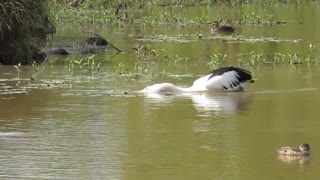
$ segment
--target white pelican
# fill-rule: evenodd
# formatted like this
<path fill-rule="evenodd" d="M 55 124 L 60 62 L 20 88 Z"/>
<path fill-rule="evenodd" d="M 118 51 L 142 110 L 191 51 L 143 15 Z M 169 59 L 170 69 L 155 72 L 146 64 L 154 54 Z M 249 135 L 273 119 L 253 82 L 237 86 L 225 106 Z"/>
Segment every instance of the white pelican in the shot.
<path fill-rule="evenodd" d="M 188 88 L 178 87 L 170 83 L 166 83 L 156 84 L 144 88 L 141 92 L 152 93 L 158 93 L 162 94 L 169 93 L 197 92 L 220 91 L 244 91 L 245 85 L 249 83 L 253 83 L 254 81 L 250 72 L 244 69 L 235 67 L 223 67 L 212 71 L 212 72 L 207 75 L 196 80 L 194 82 L 192 86 Z"/>

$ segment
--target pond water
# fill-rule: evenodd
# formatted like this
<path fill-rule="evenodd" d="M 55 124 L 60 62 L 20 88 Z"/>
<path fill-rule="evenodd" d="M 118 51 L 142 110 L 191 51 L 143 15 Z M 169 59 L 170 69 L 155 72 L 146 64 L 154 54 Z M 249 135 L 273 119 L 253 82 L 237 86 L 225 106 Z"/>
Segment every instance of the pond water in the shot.
<path fill-rule="evenodd" d="M 272 14 L 274 20 L 284 20 L 288 23 L 276 26 L 239 26 L 236 31 L 237 36 L 241 36 L 242 41 L 233 40 L 234 36 L 219 36 L 210 34 L 210 25 L 184 27 L 169 25 L 156 25 L 155 29 L 142 26 L 133 27 L 129 25 L 122 27 L 96 27 L 95 31 L 126 52 L 118 54 L 109 51 L 94 57 L 101 60 L 100 70 L 89 71 L 85 64 L 81 71 L 77 65 L 73 68 L 67 63 L 47 64 L 36 67 L 20 67 L 18 72 L 17 68 L 10 66 L 1 66 L 0 93 L 0 179 L 247 179 L 318 179 L 320 175 L 319 112 L 318 105 L 320 101 L 320 72 L 318 63 L 309 66 L 305 63 L 295 65 L 262 63 L 249 65 L 245 62 L 239 63 L 238 59 L 245 53 L 253 52 L 268 55 L 274 53 L 308 53 L 310 44 L 320 47 L 319 23 L 320 7 L 317 3 L 303 6 L 288 5 L 284 6 L 260 7 L 245 6 L 238 9 L 190 8 L 164 8 L 153 10 L 129 12 L 137 16 L 158 15 L 165 12 L 192 17 L 204 15 L 228 17 L 233 18 L 244 12 Z M 215 93 L 168 96 L 139 94 L 134 92 L 148 85 L 161 82 L 171 82 L 180 86 L 189 86 L 196 78 L 209 72 L 214 66 L 208 65 L 212 53 L 227 54 L 225 65 L 243 66 L 254 74 L 255 83 L 248 85 L 244 93 Z M 88 35 L 87 30 L 67 27 L 60 27 L 53 44 L 74 47 L 81 44 Z M 275 150 L 281 146 L 296 146 L 302 143 L 309 143 L 312 150 L 311 157 L 290 157 L 278 156 Z M 156 60 L 147 53 L 138 55 L 130 49 L 139 45 L 148 46 L 159 54 Z M 83 56 L 73 55 L 72 59 L 79 61 Z M 50 57 L 51 60 L 64 61 L 65 58 Z M 200 33 L 204 36 L 200 39 L 193 38 Z M 181 42 L 177 40 L 180 35 L 184 35 Z"/>

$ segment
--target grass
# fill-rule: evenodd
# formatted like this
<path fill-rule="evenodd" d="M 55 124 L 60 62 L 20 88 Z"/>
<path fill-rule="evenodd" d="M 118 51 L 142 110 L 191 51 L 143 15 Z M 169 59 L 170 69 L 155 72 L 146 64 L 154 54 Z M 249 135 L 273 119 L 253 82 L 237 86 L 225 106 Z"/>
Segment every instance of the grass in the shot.
<path fill-rule="evenodd" d="M 265 5 L 266 4 L 271 5 L 280 3 L 287 4 L 303 4 L 312 3 L 301 0 L 289 0 L 285 1 L 281 0 L 261 1 L 251 0 L 234 1 L 222 0 L 187 0 L 183 1 L 173 0 L 164 0 L 138 1 L 134 0 L 122 1 L 120 14 L 116 14 L 116 8 L 119 4 L 119 1 L 112 0 L 108 1 L 104 0 L 97 0 L 95 1 L 84 1 L 76 10 L 68 8 L 65 4 L 53 3 L 51 16 L 52 15 L 57 23 L 65 25 L 79 25 L 83 27 L 100 26 L 121 25 L 123 20 L 122 13 L 127 12 L 129 15 L 127 23 L 133 26 L 139 25 L 152 28 L 156 28 L 158 26 L 168 25 L 185 27 L 186 26 L 200 26 L 203 24 L 211 24 L 213 21 L 218 20 L 222 22 L 227 22 L 239 26 L 267 26 L 285 23 L 285 21 L 274 19 L 272 14 L 269 14 L 261 12 L 257 13 L 251 12 L 241 12 L 234 18 L 230 18 L 220 17 L 217 13 L 214 16 L 210 15 L 202 14 L 198 16 L 187 17 L 184 13 L 179 12 L 177 8 L 174 9 L 170 8 L 160 8 L 164 6 L 197 7 L 225 6 L 227 3 L 229 9 L 236 8 L 240 5 L 247 4 Z M 153 15 L 148 14 L 141 17 L 136 16 L 133 10 L 145 10 L 154 9 L 154 7 L 161 10 L 161 14 Z"/>

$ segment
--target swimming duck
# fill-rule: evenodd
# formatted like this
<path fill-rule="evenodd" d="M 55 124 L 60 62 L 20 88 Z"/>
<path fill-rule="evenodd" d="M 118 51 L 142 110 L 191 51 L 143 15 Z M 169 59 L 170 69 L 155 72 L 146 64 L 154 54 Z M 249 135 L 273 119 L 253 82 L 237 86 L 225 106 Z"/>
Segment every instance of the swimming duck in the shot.
<path fill-rule="evenodd" d="M 310 155 L 311 152 L 309 144 L 300 144 L 300 146 L 298 147 L 280 147 L 277 151 L 280 155 L 284 155 L 297 156 L 306 156 Z"/>
<path fill-rule="evenodd" d="M 106 40 L 102 37 L 97 34 L 95 34 L 95 37 L 90 37 L 85 40 L 86 44 L 86 45 L 101 46 L 108 46 L 108 41 Z"/>
<path fill-rule="evenodd" d="M 100 46 L 107 46 L 108 44 L 108 42 L 102 38 L 98 37 L 90 37 L 85 40 L 85 41 L 87 45 Z"/>
<path fill-rule="evenodd" d="M 220 25 L 219 21 L 214 21 L 213 24 L 213 28 L 211 29 L 211 33 L 221 33 L 230 34 L 234 32 L 235 30 L 236 29 L 229 25 Z"/>
<path fill-rule="evenodd" d="M 207 75 L 200 78 L 194 81 L 192 86 L 188 88 L 178 87 L 170 83 L 155 84 L 145 88 L 140 92 L 160 93 L 164 94 L 168 93 L 197 92 L 220 91 L 244 91 L 245 85 L 249 83 L 253 83 L 254 81 L 250 72 L 244 69 L 236 67 L 224 67 L 214 70 Z"/>
<path fill-rule="evenodd" d="M 63 48 L 54 48 L 47 50 L 47 52 L 46 53 L 50 55 L 70 55 L 68 54 L 70 53 Z"/>

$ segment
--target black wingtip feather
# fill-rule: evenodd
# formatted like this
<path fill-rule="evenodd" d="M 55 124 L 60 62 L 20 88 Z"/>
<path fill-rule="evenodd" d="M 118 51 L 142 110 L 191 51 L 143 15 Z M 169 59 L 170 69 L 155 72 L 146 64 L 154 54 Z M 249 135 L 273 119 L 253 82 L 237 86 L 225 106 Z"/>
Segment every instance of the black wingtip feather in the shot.
<path fill-rule="evenodd" d="M 255 81 L 252 78 L 252 73 L 247 70 L 240 68 L 234 67 L 230 66 L 232 67 L 224 67 L 214 70 L 210 72 L 211 76 L 207 79 L 211 79 L 213 77 L 221 75 L 226 72 L 233 71 L 237 72 L 238 76 L 238 80 L 239 82 L 243 82 L 250 81 L 248 82 L 252 83 Z"/>

